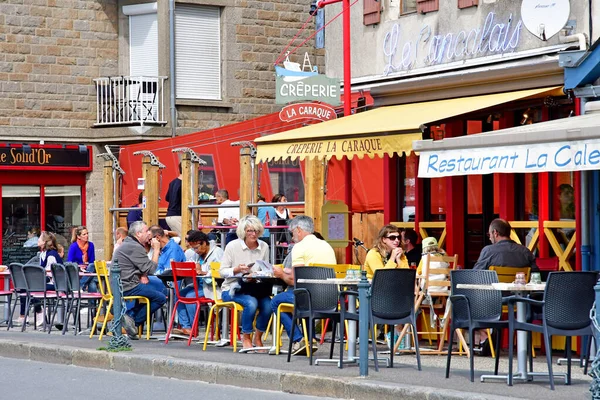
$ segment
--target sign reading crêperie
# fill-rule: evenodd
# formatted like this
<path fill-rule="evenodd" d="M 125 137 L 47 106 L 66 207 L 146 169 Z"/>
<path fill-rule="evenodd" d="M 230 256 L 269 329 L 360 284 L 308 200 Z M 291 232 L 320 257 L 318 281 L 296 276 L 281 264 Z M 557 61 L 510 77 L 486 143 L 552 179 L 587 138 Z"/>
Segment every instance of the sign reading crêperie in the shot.
<path fill-rule="evenodd" d="M 420 153 L 418 177 L 423 178 L 430 178 L 448 176 L 471 175 L 499 173 L 557 172 L 562 171 L 593 170 L 600 169 L 600 139 L 590 139 L 581 141 L 548 143 L 484 148 L 472 148 L 452 150 L 429 151 Z"/>
<path fill-rule="evenodd" d="M 330 78 L 324 75 L 300 76 L 286 76 L 276 75 L 276 104 L 286 104 L 298 101 L 318 101 L 330 104 L 336 106 L 340 104 L 340 79 L 334 78 Z"/>

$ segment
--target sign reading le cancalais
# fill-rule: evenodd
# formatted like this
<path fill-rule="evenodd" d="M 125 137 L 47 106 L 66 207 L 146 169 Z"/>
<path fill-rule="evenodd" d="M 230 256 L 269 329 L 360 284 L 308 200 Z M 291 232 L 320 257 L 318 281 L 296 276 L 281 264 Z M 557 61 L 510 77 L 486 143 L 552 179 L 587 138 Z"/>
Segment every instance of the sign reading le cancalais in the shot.
<path fill-rule="evenodd" d="M 309 71 L 302 70 L 299 64 L 286 59 L 283 63 L 285 67 L 276 66 L 276 104 L 286 104 L 298 101 L 318 101 L 336 106 L 340 104 L 340 80 L 336 78 L 329 78 L 324 75 L 319 75 L 316 66 Z"/>

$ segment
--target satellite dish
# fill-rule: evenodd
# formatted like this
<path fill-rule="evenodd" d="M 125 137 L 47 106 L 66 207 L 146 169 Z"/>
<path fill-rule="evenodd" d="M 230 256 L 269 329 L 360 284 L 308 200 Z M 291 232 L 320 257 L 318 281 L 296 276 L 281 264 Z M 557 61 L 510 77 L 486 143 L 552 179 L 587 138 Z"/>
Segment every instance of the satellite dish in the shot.
<path fill-rule="evenodd" d="M 526 28 L 533 34 L 542 40 L 546 41 L 559 32 L 566 24 L 570 14 L 570 5 L 569 0 L 523 0 L 521 7 L 521 17 Z"/>

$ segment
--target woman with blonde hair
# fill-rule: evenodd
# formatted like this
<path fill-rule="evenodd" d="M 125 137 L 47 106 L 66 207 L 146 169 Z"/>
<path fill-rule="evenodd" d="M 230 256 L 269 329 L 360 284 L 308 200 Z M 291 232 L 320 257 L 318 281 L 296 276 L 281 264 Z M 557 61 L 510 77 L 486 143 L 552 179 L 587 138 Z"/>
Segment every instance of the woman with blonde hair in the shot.
<path fill-rule="evenodd" d="M 407 259 L 400 245 L 401 241 L 401 236 L 398 227 L 391 225 L 385 225 L 380 231 L 372 249 L 367 253 L 364 265 L 368 279 L 372 279 L 374 274 L 377 269 L 392 268 L 409 268 Z"/>
<path fill-rule="evenodd" d="M 241 318 L 243 347 L 242 352 L 249 352 L 254 346 L 263 348 L 262 335 L 266 330 L 271 314 L 271 303 L 270 292 L 261 293 L 258 287 L 251 284 L 243 285 L 241 279 L 244 275 L 261 270 L 255 262 L 258 260 L 269 261 L 269 246 L 264 242 L 257 239 L 264 233 L 264 228 L 258 217 L 251 215 L 247 215 L 239 220 L 236 232 L 238 239 L 232 241 L 226 246 L 221 263 L 220 271 L 221 277 L 225 279 L 221 287 L 223 300 L 236 302 L 244 307 Z M 256 331 L 253 344 L 251 337 L 255 317 L 256 315 Z"/>

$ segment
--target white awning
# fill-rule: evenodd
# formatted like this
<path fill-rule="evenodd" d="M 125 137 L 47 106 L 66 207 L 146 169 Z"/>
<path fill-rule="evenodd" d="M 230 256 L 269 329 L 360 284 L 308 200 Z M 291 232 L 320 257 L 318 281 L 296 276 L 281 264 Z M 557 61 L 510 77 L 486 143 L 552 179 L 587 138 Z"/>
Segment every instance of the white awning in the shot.
<path fill-rule="evenodd" d="M 594 170 L 600 169 L 600 114 L 591 114 L 495 131 L 440 140 L 421 140 L 413 142 L 413 150 L 420 155 L 418 177 L 425 178 L 464 175 L 475 175 L 495 173 L 521 173 L 563 171 Z"/>

